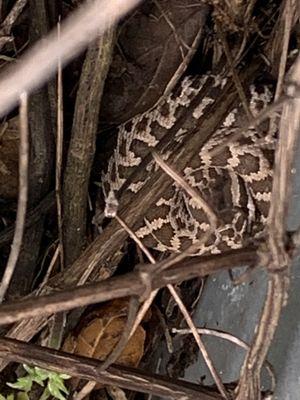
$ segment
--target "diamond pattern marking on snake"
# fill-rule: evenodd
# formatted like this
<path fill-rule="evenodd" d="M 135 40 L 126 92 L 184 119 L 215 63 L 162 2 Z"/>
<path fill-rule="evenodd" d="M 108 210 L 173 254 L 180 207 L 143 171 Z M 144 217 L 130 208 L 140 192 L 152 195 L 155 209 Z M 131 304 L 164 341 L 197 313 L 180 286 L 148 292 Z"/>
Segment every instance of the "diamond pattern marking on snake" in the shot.
<path fill-rule="evenodd" d="M 213 209 L 219 218 L 220 224 L 205 244 L 201 244 L 196 254 L 218 254 L 225 250 L 241 248 L 250 237 L 258 238 L 263 232 L 269 207 L 272 183 L 272 167 L 276 138 L 263 134 L 252 127 L 247 130 L 242 137 L 233 142 L 226 140 L 248 122 L 241 103 L 229 111 L 218 128 L 204 146 L 200 148 L 197 157 L 183 170 L 183 175 L 188 184 L 197 189 L 202 197 Z M 216 75 L 206 75 L 199 77 L 187 77 L 183 79 L 179 88 L 160 103 L 156 108 L 138 116 L 119 127 L 117 145 L 102 177 L 103 197 L 108 198 L 110 193 L 117 193 L 135 168 L 139 166 L 142 160 L 149 152 L 175 124 L 182 110 L 189 108 L 195 98 L 201 98 L 192 111 L 192 118 L 197 120 L 208 111 L 227 83 L 227 79 Z M 208 217 L 198 204 L 182 189 L 174 183 L 158 201 L 154 207 L 146 211 L 143 221 L 135 233 L 148 246 L 161 251 L 181 252 L 201 238 L 209 228 Z M 249 90 L 249 107 L 254 117 L 272 101 L 272 93 L 268 86 L 261 86 L 250 85 Z M 153 169 L 157 168 L 153 162 L 147 165 L 144 178 L 131 182 L 127 189 L 134 195 L 146 184 Z M 176 132 L 173 140 L 180 142 L 190 133 L 180 127 Z M 222 151 L 212 157 L 210 151 L 223 144 Z M 211 88 L 201 97 L 201 91 L 205 85 Z"/>

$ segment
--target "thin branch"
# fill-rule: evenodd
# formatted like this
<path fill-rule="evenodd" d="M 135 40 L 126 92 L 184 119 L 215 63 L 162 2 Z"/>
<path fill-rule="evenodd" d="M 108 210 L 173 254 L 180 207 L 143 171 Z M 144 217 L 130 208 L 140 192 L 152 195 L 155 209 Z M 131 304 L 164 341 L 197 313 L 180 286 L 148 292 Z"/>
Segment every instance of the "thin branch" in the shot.
<path fill-rule="evenodd" d="M 132 327 L 129 337 L 130 338 L 134 333 L 142 321 L 150 307 L 158 291 L 159 290 L 150 290 L 153 288 L 149 287 L 147 291 L 150 292 L 140 308 Z M 135 241 L 138 246 L 148 258 L 152 265 L 157 265 L 156 261 L 149 251 L 142 242 L 121 218 L 116 214 L 116 219 L 123 228 L 123 229 L 127 231 L 130 237 Z M 141 270 L 139 272 L 142 279 L 144 279 L 146 285 L 151 286 L 151 282 L 149 282 L 150 277 L 147 272 L 144 276 Z"/>
<path fill-rule="evenodd" d="M 279 67 L 277 83 L 275 95 L 273 100 L 277 101 L 282 93 L 283 82 L 286 70 L 286 65 L 287 61 L 289 44 L 293 18 L 292 7 L 291 0 L 286 0 L 285 4 L 284 13 L 285 17 L 284 22 L 284 27 L 282 49 Z"/>
<path fill-rule="evenodd" d="M 291 0 L 286 0 L 285 2 L 283 14 L 285 18 L 284 19 L 284 28 L 282 42 L 282 48 L 279 66 L 277 82 L 275 94 L 274 99 L 275 103 L 279 99 L 282 93 L 283 87 L 284 78 L 286 70 L 286 65 L 287 61 L 289 44 L 291 31 L 292 27 L 293 17 Z M 274 129 L 276 129 L 276 117 L 273 115 L 270 120 L 270 133 Z"/>
<path fill-rule="evenodd" d="M 23 10 L 26 5 L 28 0 L 17 0 L 9 13 L 1 25 L 0 34 L 1 35 L 5 34 L 6 35 L 10 34 L 13 25 Z"/>
<path fill-rule="evenodd" d="M 181 54 L 182 62 L 185 58 L 184 52 L 183 50 L 183 46 L 186 50 L 190 50 L 189 46 L 188 46 L 178 33 L 175 26 L 174 25 L 166 12 L 159 2 L 157 0 L 153 0 L 153 2 L 158 9 L 161 13 L 161 14 L 169 26 L 170 30 L 171 30 Z"/>
<path fill-rule="evenodd" d="M 223 398 L 227 399 L 229 400 L 229 396 L 219 375 L 216 369 L 202 340 L 197 330 L 191 317 L 181 299 L 176 291 L 172 285 L 168 284 L 167 287 L 178 306 L 183 316 L 193 335 L 202 355 L 205 362 L 215 382 L 217 387 Z"/>
<path fill-rule="evenodd" d="M 209 228 L 201 238 L 191 245 L 184 251 L 178 254 L 176 254 L 170 257 L 161 264 L 160 265 L 160 270 L 169 268 L 172 265 L 180 261 L 196 252 L 201 244 L 206 242 L 210 236 L 214 231 L 217 225 L 218 220 L 216 215 L 209 205 L 204 201 L 198 192 L 185 182 L 182 176 L 167 164 L 157 152 L 153 149 L 152 154 L 155 161 L 165 173 L 171 177 L 177 184 L 183 188 L 204 211 L 208 217 L 209 223 Z"/>
<path fill-rule="evenodd" d="M 246 351 L 250 349 L 250 345 L 243 340 L 237 337 L 232 334 L 214 329 L 204 328 L 197 328 L 198 334 L 212 336 L 226 340 L 242 348 Z M 273 393 L 275 389 L 276 385 L 276 379 L 274 371 L 272 366 L 267 360 L 264 365 L 270 375 L 271 383 L 271 392 Z M 177 329 L 178 328 L 172 328 L 172 333 L 176 333 L 180 335 L 192 334 L 190 329 L 181 328 Z"/>
<path fill-rule="evenodd" d="M 28 177 L 29 149 L 28 126 L 28 102 L 27 93 L 23 93 L 20 97 L 20 137 L 19 160 L 19 183 L 18 206 L 17 210 L 15 231 L 10 253 L 5 271 L 2 280 L 0 288 L 0 302 L 2 302 L 11 280 L 15 269 L 21 248 L 25 224 L 28 195 Z"/>
<path fill-rule="evenodd" d="M 224 32 L 220 24 L 221 23 L 216 22 L 217 29 L 219 34 L 227 60 L 232 76 L 235 85 L 243 107 L 246 114 L 248 118 L 248 120 L 252 120 L 253 116 L 249 108 L 247 98 L 245 92 L 235 68 L 234 63 L 228 43 Z"/>
<path fill-rule="evenodd" d="M 184 189 L 199 206 L 203 209 L 207 216 L 210 224 L 209 228 L 202 239 L 198 240 L 195 244 L 192 245 L 182 254 L 185 258 L 189 253 L 191 254 L 194 248 L 197 248 L 201 243 L 205 243 L 211 234 L 215 230 L 217 223 L 217 218 L 214 212 L 206 202 L 201 197 L 198 192 L 188 185 L 184 179 L 159 156 L 157 152 L 153 151 L 152 154 L 155 161 L 163 170 L 166 173 L 180 186 Z M 210 372 L 220 392 L 225 399 L 229 399 L 228 395 L 220 377 L 218 374 L 216 369 L 200 336 L 197 331 L 193 321 L 190 315 L 181 299 L 175 289 L 170 283 L 167 287 L 178 306 L 187 324 L 191 330 L 195 340 Z M 150 258 L 150 262 L 155 263 L 155 261 L 153 262 Z"/>
<path fill-rule="evenodd" d="M 203 32 L 203 28 L 201 28 L 195 37 L 194 41 L 193 42 L 189 48 L 186 55 L 185 56 L 175 72 L 167 84 L 163 93 L 164 97 L 168 95 L 174 88 L 179 79 L 183 74 L 187 68 L 188 65 L 195 53 L 198 48 L 200 40 L 202 37 Z M 204 3 L 200 5 L 203 7 Z"/>
<path fill-rule="evenodd" d="M 289 283 L 289 268 L 291 264 L 291 259 L 285 247 L 286 239 L 285 233 L 288 208 L 293 178 L 292 169 L 296 145 L 299 141 L 300 113 L 300 99 L 296 97 L 284 105 L 281 119 L 279 141 L 275 156 L 275 164 L 271 204 L 268 219 L 269 236 L 268 241 L 268 248 L 271 258 L 267 265 L 269 273 L 268 291 L 261 317 L 251 348 L 244 362 L 238 389 L 237 400 L 250 399 L 260 399 L 260 372 L 275 333 L 283 307 L 287 300 Z M 296 87 L 300 82 L 300 57 L 298 57 L 292 69 L 291 80 L 292 84 L 288 87 L 289 95 L 295 95 Z"/>
<path fill-rule="evenodd" d="M 74 400 L 82 400 L 88 396 L 94 389 L 97 384 L 98 383 L 94 381 L 90 381 L 86 383 L 79 392 L 74 394 L 74 397 L 73 395 Z"/>
<path fill-rule="evenodd" d="M 90 2 L 86 2 L 68 18 L 62 25 L 60 42 L 57 39 L 57 34 L 56 30 L 51 33 L 27 51 L 25 55 L 19 59 L 18 64 L 10 68 L 1 76 L 0 85 L 0 115 L 2 116 L 7 112 L 13 108 L 18 100 L 20 93 L 25 92 L 30 93 L 34 90 L 39 87 L 53 75 L 57 69 L 57 61 L 60 57 L 63 66 L 77 55 L 100 34 L 104 32 L 111 26 L 117 23 L 119 19 L 140 3 L 140 0 L 95 0 Z"/>
<path fill-rule="evenodd" d="M 40 285 L 38 290 L 39 292 L 43 290 L 43 289 L 47 284 L 53 271 L 53 269 L 59 257 L 60 253 L 60 249 L 59 244 L 56 248 L 54 253 L 49 264 L 49 266 L 41 284 Z"/>
<path fill-rule="evenodd" d="M 221 379 L 218 374 L 202 340 L 198 333 L 190 315 L 181 299 L 172 285 L 168 283 L 167 287 L 178 306 L 187 323 L 190 328 L 201 353 L 214 380 L 220 392 L 225 399 L 229 399 L 228 395 Z M 202 199 L 196 191 L 187 184 L 181 176 L 174 171 L 171 167 L 166 164 L 156 152 L 153 152 L 153 156 L 158 165 L 192 196 L 192 198 L 206 210 L 213 226 L 216 224 L 216 216 L 206 203 Z M 152 264 L 156 266 L 156 261 L 146 248 L 136 236 L 118 216 L 119 222 L 129 234 L 133 238 Z M 145 268 L 143 268 L 141 277 L 144 278 L 146 286 L 149 286 L 148 291 L 151 290 L 151 275 L 151 271 L 148 272 Z M 148 298 L 145 302 L 149 308 L 150 306 L 158 290 L 154 290 L 147 296 Z M 148 309 L 148 308 L 143 307 L 143 314 L 139 313 L 136 319 L 134 327 L 136 330 L 138 321 L 141 321 Z M 135 330 L 133 328 L 129 333 L 127 338 L 128 340 Z M 122 338 L 125 346 L 125 334 Z M 121 353 L 121 348 L 118 349 Z M 130 319 L 134 322 L 133 318 Z M 128 317 L 128 323 L 129 321 L 129 315 Z"/>
<path fill-rule="evenodd" d="M 57 73 L 57 126 L 56 149 L 56 157 L 55 180 L 56 203 L 57 209 L 57 215 L 58 231 L 59 243 L 58 247 L 59 251 L 61 268 L 63 269 L 65 265 L 64 258 L 63 234 L 62 225 L 62 168 L 63 146 L 63 128 L 64 124 L 63 119 L 63 92 L 62 73 L 62 69 L 61 60 L 59 56 L 58 60 Z M 58 22 L 57 29 L 57 39 L 60 40 L 60 22 Z"/>
<path fill-rule="evenodd" d="M 215 336 L 215 337 L 223 339 L 229 341 L 246 350 L 249 350 L 250 346 L 244 341 L 229 333 L 213 329 L 205 328 L 197 328 L 198 333 L 202 335 Z M 172 333 L 183 335 L 192 334 L 191 330 L 190 329 L 182 328 L 172 328 Z"/>
<path fill-rule="evenodd" d="M 0 32 L 0 51 L 1 51 L 5 44 L 6 44 L 13 41 L 13 37 L 10 36 L 11 31 L 14 24 L 19 16 L 22 12 L 28 1 L 29 0 L 17 0 L 16 2 L 7 16 L 1 25 Z"/>
<path fill-rule="evenodd" d="M 117 298 L 135 295 L 141 297 L 145 292 L 145 283 L 138 270 L 121 276 L 117 276 L 100 282 L 74 288 L 64 291 L 38 297 L 27 298 L 22 300 L 5 304 L 0 307 L 0 325 L 6 324 L 32 317 L 40 317 L 50 315 L 54 313 L 88 305 L 106 301 Z M 231 251 L 220 255 L 210 256 L 194 257 L 171 267 L 158 274 L 154 274 L 151 284 L 152 289 L 155 290 L 170 284 L 174 284 L 197 277 L 202 277 L 225 270 L 243 265 L 253 264 L 258 262 L 256 248 Z M 149 272 L 149 276 L 151 276 L 151 265 L 144 266 Z M 161 264 L 157 263 L 154 267 L 154 271 Z"/>
<path fill-rule="evenodd" d="M 275 157 L 275 165 L 273 186 L 271 204 L 270 210 L 268 218 L 268 222 L 270 233 L 270 249 L 274 258 L 274 264 L 279 267 L 286 266 L 288 259 L 286 259 L 284 246 L 287 214 L 293 178 L 292 169 L 295 153 L 295 149 L 299 139 L 300 115 L 300 100 L 296 94 L 297 87 L 300 83 L 300 57 L 298 57 L 293 67 L 289 85 L 287 89 L 290 96 L 296 96 L 283 106 L 279 131 L 279 141 Z"/>
<path fill-rule="evenodd" d="M 208 204 L 201 197 L 198 192 L 187 183 L 182 176 L 169 166 L 155 150 L 153 149 L 152 154 L 155 161 L 166 174 L 167 174 L 180 186 L 191 196 L 194 201 L 198 203 L 198 206 L 202 208 L 205 213 L 208 217 L 208 218 L 213 230 L 217 224 L 217 216 Z"/>
<path fill-rule="evenodd" d="M 132 328 L 135 321 L 140 302 L 136 297 L 132 296 L 129 301 L 128 307 L 127 320 L 122 332 L 121 337 L 116 345 L 100 367 L 100 371 L 104 371 L 108 369 L 113 363 L 117 362 L 118 359 L 127 345 L 128 341 L 134 332 Z M 74 400 L 81 400 L 85 398 L 96 386 L 96 382 L 90 381 L 85 385 L 75 397 Z"/>
<path fill-rule="evenodd" d="M 95 381 L 105 385 L 110 385 L 145 393 L 152 393 L 157 396 L 163 397 L 167 399 L 173 400 L 217 400 L 222 398 L 215 392 L 203 389 L 201 386 L 182 381 L 167 379 L 155 374 L 149 374 L 138 369 L 121 366 L 112 366 L 106 371 L 100 371 L 102 363 L 95 359 L 79 356 L 34 345 L 10 339 L 0 338 L 0 357 L 13 361 L 28 364 L 32 364 L 41 368 L 48 369 L 83 379 Z"/>
<path fill-rule="evenodd" d="M 252 127 L 257 127 L 274 113 L 282 108 L 282 106 L 288 102 L 292 98 L 288 95 L 283 94 L 278 100 L 267 106 L 261 111 L 255 117 L 250 119 L 246 126 L 247 127 L 240 128 L 237 132 L 233 134 L 228 136 L 228 139 L 225 139 L 220 145 L 216 146 L 213 150 L 208 153 L 210 157 L 215 157 L 222 152 L 222 150 L 230 144 L 233 143 L 239 139 Z"/>

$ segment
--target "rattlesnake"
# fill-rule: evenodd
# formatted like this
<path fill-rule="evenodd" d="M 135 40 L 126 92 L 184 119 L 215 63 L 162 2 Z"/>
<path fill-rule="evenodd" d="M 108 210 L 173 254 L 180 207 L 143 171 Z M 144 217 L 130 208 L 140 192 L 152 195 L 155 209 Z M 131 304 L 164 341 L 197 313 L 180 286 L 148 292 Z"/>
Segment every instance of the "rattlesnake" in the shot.
<path fill-rule="evenodd" d="M 240 103 L 228 113 L 219 127 L 198 153 L 189 166 L 184 169 L 183 175 L 187 183 L 198 190 L 203 199 L 213 208 L 219 219 L 219 223 L 215 231 L 205 243 L 200 244 L 196 254 L 217 254 L 225 250 L 241 248 L 249 237 L 259 237 L 264 229 L 269 206 L 272 182 L 272 169 L 275 141 L 274 135 L 262 134 L 264 127 L 260 127 L 259 131 L 253 128 L 248 128 L 241 138 L 224 146 L 220 153 L 212 157 L 210 152 L 232 135 L 248 120 Z M 193 109 L 192 118 L 199 120 L 209 109 L 223 89 L 228 79 L 217 75 L 210 74 L 198 77 L 185 77 L 175 92 L 159 103 L 157 107 L 136 117 L 119 127 L 117 145 L 102 178 L 103 193 L 105 198 L 116 195 L 134 169 L 138 167 L 143 159 L 175 124 L 178 116 L 185 109 L 191 106 L 193 100 L 200 98 Z M 202 237 L 209 228 L 208 217 L 195 201 L 182 189 L 174 183 L 153 208 L 146 210 L 143 221 L 136 231 L 137 236 L 147 245 L 161 251 L 182 251 Z M 254 117 L 272 100 L 272 92 L 267 85 L 250 85 L 248 92 L 250 100 L 249 109 Z M 146 185 L 151 172 L 157 167 L 154 161 L 148 165 L 144 178 L 131 182 L 126 189 L 131 191 L 133 195 Z M 179 142 L 190 133 L 179 127 L 172 140 Z M 205 92 L 201 97 L 201 91 Z"/>

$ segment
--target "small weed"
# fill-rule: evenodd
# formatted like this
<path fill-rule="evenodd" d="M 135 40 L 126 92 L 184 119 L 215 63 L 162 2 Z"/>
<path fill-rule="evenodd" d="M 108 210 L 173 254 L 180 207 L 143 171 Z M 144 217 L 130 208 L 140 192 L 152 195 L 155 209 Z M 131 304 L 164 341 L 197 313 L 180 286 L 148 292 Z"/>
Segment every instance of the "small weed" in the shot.
<path fill-rule="evenodd" d="M 27 373 L 24 377 L 20 377 L 15 383 L 7 383 L 8 386 L 19 391 L 16 394 L 16 400 L 30 400 L 29 395 L 28 395 L 32 388 L 33 382 L 45 388 L 39 400 L 47 400 L 51 396 L 59 400 L 66 400 L 69 392 L 64 383 L 64 381 L 71 377 L 65 374 L 48 371 L 37 367 L 30 367 L 24 364 L 23 366 Z M 0 400 L 15 400 L 14 394 L 10 394 L 6 397 L 0 394 Z"/>

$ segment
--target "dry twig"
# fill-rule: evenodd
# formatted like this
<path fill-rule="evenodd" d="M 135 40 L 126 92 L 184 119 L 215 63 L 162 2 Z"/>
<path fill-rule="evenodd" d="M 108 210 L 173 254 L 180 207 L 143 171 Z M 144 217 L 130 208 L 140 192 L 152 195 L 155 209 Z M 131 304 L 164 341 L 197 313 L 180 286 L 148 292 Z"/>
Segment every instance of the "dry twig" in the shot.
<path fill-rule="evenodd" d="M 0 52 L 4 46 L 8 43 L 13 41 L 13 37 L 10 36 L 11 31 L 14 24 L 17 19 L 22 12 L 28 1 L 29 0 L 17 0 L 16 2 L 7 16 L 1 25 L 0 32 Z"/>
<path fill-rule="evenodd" d="M 195 244 L 190 246 L 188 250 L 180 255 L 185 258 L 194 248 L 199 246 L 203 242 L 207 240 L 215 228 L 217 223 L 217 218 L 214 212 L 195 190 L 185 182 L 185 180 L 158 155 L 154 150 L 152 154 L 155 161 L 179 186 L 181 186 L 206 213 L 210 223 L 210 227 L 202 239 Z M 218 374 L 202 340 L 196 329 L 191 317 L 181 299 L 175 289 L 170 283 L 167 287 L 178 306 L 192 332 L 196 342 L 206 363 L 208 368 L 211 373 L 220 392 L 225 399 L 229 399 L 228 395 L 221 379 Z M 133 238 L 141 249 L 146 255 L 151 263 L 155 265 L 156 261 L 145 247 L 132 231 L 121 221 L 123 226 Z M 158 291 L 154 291 L 148 295 L 148 298 L 145 303 L 150 306 L 157 292 Z M 145 276 L 146 285 L 149 278 L 148 272 L 144 267 L 142 272 Z M 140 314 L 136 320 L 136 324 L 144 316 Z M 147 310 L 144 306 L 143 310 L 144 314 Z M 132 329 L 131 335 L 135 332 Z M 151 290 L 151 282 L 150 285 L 149 290 Z"/>
<path fill-rule="evenodd" d="M 232 74 L 232 78 L 236 87 L 239 98 L 240 96 L 241 103 L 248 118 L 248 120 L 252 120 L 253 116 L 249 107 L 245 92 L 240 80 L 240 79 L 235 68 L 234 62 L 228 43 L 227 39 L 220 23 L 216 22 L 217 29 L 219 34 L 227 60 L 230 70 Z"/>
<path fill-rule="evenodd" d="M 125 297 L 134 295 L 139 297 L 143 296 L 145 289 L 145 283 L 138 270 L 122 276 L 117 276 L 100 282 L 78 287 L 63 291 L 37 297 L 28 298 L 18 301 L 5 304 L 0 307 L 0 325 L 7 324 L 24 319 L 34 317 L 38 317 L 36 321 L 31 321 L 32 324 L 40 323 L 39 319 L 57 312 L 69 310 L 75 308 L 106 301 L 116 298 Z M 158 263 L 154 266 L 148 265 L 144 268 L 148 270 L 149 278 L 151 275 L 151 268 L 154 268 L 151 285 L 152 290 L 158 289 L 170 284 L 174 284 L 197 277 L 202 277 L 216 273 L 220 271 L 244 265 L 252 264 L 258 262 L 256 248 L 231 251 L 220 256 L 212 256 L 194 257 L 173 266 L 157 274 L 156 272 L 161 263 Z"/>
<path fill-rule="evenodd" d="M 286 221 L 291 190 L 292 176 L 292 166 L 296 144 L 299 142 L 300 112 L 300 102 L 299 98 L 295 98 L 284 105 L 281 119 L 279 141 L 275 156 L 275 166 L 271 204 L 268 220 L 269 236 L 268 243 L 268 247 L 271 257 L 271 262 L 267 263 L 269 274 L 269 278 L 267 296 L 253 343 L 244 363 L 241 373 L 241 377 L 237 391 L 237 399 L 242 400 L 246 398 L 250 400 L 256 400 L 261 398 L 260 381 L 260 377 L 261 369 L 275 333 L 283 306 L 287 300 L 289 281 L 289 268 L 291 264 L 291 259 L 285 248 L 286 240 Z M 288 90 L 290 91 L 289 95 L 293 95 L 295 91 L 295 86 L 299 86 L 300 82 L 300 58 L 299 56 L 293 67 L 291 78 L 291 84 Z"/>
<path fill-rule="evenodd" d="M 290 37 L 292 26 L 293 19 L 292 6 L 292 0 L 285 0 L 285 7 L 283 12 L 284 18 L 284 29 L 282 41 L 282 49 L 279 67 L 277 82 L 276 90 L 274 98 L 274 101 L 277 101 L 282 93 L 283 84 L 284 78 L 286 71 L 286 67 Z"/>
<path fill-rule="evenodd" d="M 251 346 L 241 339 L 229 333 L 213 329 L 205 328 L 197 328 L 198 334 L 212 336 L 226 340 L 231 342 L 247 351 L 250 350 Z M 266 360 L 265 366 L 270 376 L 271 380 L 271 392 L 275 391 L 276 382 L 276 378 L 273 369 L 272 365 Z M 192 334 L 191 330 L 182 328 L 176 329 L 178 328 L 173 328 L 171 333 L 176 333 L 180 335 Z"/>
<path fill-rule="evenodd" d="M 277 102 L 282 94 L 283 88 L 284 77 L 286 72 L 286 68 L 288 53 L 289 44 L 291 31 L 292 27 L 293 17 L 292 0 L 286 0 L 283 13 L 284 17 L 284 28 L 282 42 L 282 48 L 279 66 L 278 73 L 277 83 L 274 98 L 274 102 Z M 276 116 L 272 115 L 270 119 L 270 132 L 276 129 L 276 120 L 277 120 Z"/>
<path fill-rule="evenodd" d="M 28 121 L 28 103 L 27 92 L 20 95 L 20 136 L 19 159 L 19 183 L 18 204 L 16 220 L 15 231 L 10 253 L 5 271 L 2 280 L 0 288 L 0 302 L 2 302 L 11 280 L 15 269 L 21 248 L 24 230 L 28 196 L 28 175 L 29 153 Z"/>
<path fill-rule="evenodd" d="M 57 76 L 57 125 L 56 148 L 56 157 L 55 180 L 56 204 L 57 208 L 58 230 L 59 242 L 58 247 L 59 251 L 61 268 L 63 269 L 65 265 L 64 258 L 63 238 L 62 221 L 62 173 L 63 139 L 63 92 L 62 73 L 62 69 L 61 60 L 59 57 L 58 61 Z M 57 30 L 58 40 L 60 40 L 60 21 L 57 26 Z"/>
<path fill-rule="evenodd" d="M 149 393 L 172 400 L 180 400 L 184 399 L 189 400 L 221 400 L 221 398 L 216 392 L 207 390 L 198 385 L 182 381 L 178 381 L 174 379 L 170 380 L 154 374 L 149 374 L 138 369 L 121 366 L 112 366 L 106 371 L 100 371 L 102 363 L 97 360 L 85 357 L 70 354 L 10 339 L 0 338 L 0 357 L 26 364 L 33 364 L 41 368 L 48 369 L 83 379 L 98 382 L 105 385 L 110 385 L 145 393 Z"/>

